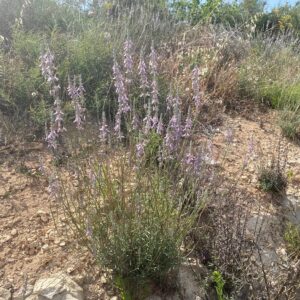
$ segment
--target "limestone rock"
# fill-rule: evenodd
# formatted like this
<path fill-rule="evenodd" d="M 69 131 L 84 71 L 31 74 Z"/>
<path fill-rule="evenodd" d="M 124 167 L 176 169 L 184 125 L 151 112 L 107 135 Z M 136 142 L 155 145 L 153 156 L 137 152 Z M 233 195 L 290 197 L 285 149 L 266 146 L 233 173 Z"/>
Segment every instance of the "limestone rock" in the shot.
<path fill-rule="evenodd" d="M 27 300 L 84 300 L 83 293 L 83 289 L 69 277 L 65 274 L 59 273 L 47 278 L 40 279 L 36 282 L 34 286 L 33 293 Z"/>
<path fill-rule="evenodd" d="M 184 265 L 180 267 L 178 275 L 178 282 L 180 291 L 179 291 L 183 299 L 188 300 L 193 300 L 198 299 L 200 300 L 200 294 L 202 294 L 199 282 L 197 280 L 196 275 L 202 273 L 200 269 L 198 273 L 197 270 L 193 270 L 191 266 L 187 265 Z"/>
<path fill-rule="evenodd" d="M 11 299 L 11 295 L 10 291 L 9 291 L 5 289 L 0 287 L 0 300 L 9 300 Z"/>

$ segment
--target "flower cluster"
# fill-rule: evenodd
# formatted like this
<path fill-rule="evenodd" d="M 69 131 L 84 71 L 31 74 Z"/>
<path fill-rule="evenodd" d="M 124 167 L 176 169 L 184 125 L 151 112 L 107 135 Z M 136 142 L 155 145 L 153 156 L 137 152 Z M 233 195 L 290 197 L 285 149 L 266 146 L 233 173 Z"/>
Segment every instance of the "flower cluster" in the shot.
<path fill-rule="evenodd" d="M 46 138 L 49 146 L 55 149 L 57 145 L 57 139 L 60 133 L 62 133 L 65 129 L 63 125 L 63 116 L 64 114 L 62 110 L 62 103 L 60 97 L 60 86 L 58 82 L 59 80 L 56 74 L 56 68 L 54 62 L 54 55 L 48 50 L 47 52 L 41 55 L 40 60 L 41 61 L 40 65 L 42 72 L 42 74 L 47 82 L 49 83 L 50 87 L 50 94 L 54 99 L 54 108 L 53 117 L 51 114 L 51 125 L 50 132 Z"/>
<path fill-rule="evenodd" d="M 197 67 L 195 67 L 192 72 L 192 81 L 193 97 L 197 112 L 199 112 L 201 104 L 200 86 L 199 78 L 200 74 L 199 68 Z"/>
<path fill-rule="evenodd" d="M 84 104 L 84 94 L 85 90 L 83 85 L 82 83 L 82 79 L 81 75 L 77 76 L 74 76 L 72 81 L 69 76 L 68 81 L 68 85 L 67 90 L 68 94 L 72 101 L 75 111 L 75 118 L 74 123 L 76 124 L 76 128 L 80 130 L 83 129 L 83 124 L 85 120 L 85 114 L 84 116 L 85 111 Z"/>

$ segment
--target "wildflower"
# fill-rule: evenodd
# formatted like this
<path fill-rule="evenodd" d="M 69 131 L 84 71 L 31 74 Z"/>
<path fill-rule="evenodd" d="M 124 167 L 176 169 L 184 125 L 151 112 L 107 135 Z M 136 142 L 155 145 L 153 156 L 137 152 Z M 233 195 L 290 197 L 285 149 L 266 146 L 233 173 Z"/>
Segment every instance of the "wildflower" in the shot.
<path fill-rule="evenodd" d="M 141 83 L 140 88 L 142 92 L 140 96 L 141 97 L 146 97 L 147 95 L 147 90 L 149 87 L 149 85 L 147 77 L 147 71 L 145 62 L 143 57 L 141 53 L 140 60 L 138 67 L 138 72 L 140 77 L 140 81 Z"/>
<path fill-rule="evenodd" d="M 154 112 L 156 112 L 157 114 L 158 110 L 159 98 L 158 99 L 159 94 L 158 90 L 158 86 L 157 81 L 155 76 L 152 81 L 151 86 L 152 90 L 151 91 L 152 103 Z"/>
<path fill-rule="evenodd" d="M 127 39 L 124 44 L 124 64 L 125 72 L 127 76 L 131 76 L 133 69 L 133 62 L 132 53 L 133 43 L 129 40 Z M 130 79 L 128 79 L 128 82 L 130 82 Z"/>
<path fill-rule="evenodd" d="M 151 104 L 149 100 L 148 109 L 146 116 L 143 121 L 144 121 L 144 134 L 148 134 L 152 127 L 151 109 Z"/>
<path fill-rule="evenodd" d="M 172 100 L 174 99 L 172 93 L 170 92 L 167 96 L 166 101 L 167 107 L 167 111 L 168 111 L 172 110 L 170 109 L 173 108 L 174 101 Z"/>
<path fill-rule="evenodd" d="M 176 111 L 169 122 L 166 135 L 164 139 L 164 145 L 167 151 L 167 152 L 171 153 L 175 151 L 182 136 L 182 130 L 180 114 L 178 111 Z"/>
<path fill-rule="evenodd" d="M 54 56 L 49 49 L 46 53 L 42 54 L 40 58 L 41 62 L 40 66 L 42 71 L 42 74 L 47 82 L 50 84 L 50 95 L 55 99 L 54 104 L 54 114 L 55 118 L 53 123 L 51 125 L 52 129 L 51 129 L 49 134 L 46 139 L 52 144 L 52 148 L 54 146 L 53 142 L 57 140 L 57 136 L 56 135 L 66 130 L 63 125 L 63 115 L 61 101 L 59 94 L 60 92 L 60 86 L 58 83 L 58 79 L 55 72 L 56 70 L 54 62 Z"/>
<path fill-rule="evenodd" d="M 108 136 L 109 132 L 108 127 L 106 120 L 105 112 L 103 110 L 102 114 L 102 118 L 101 127 L 99 129 L 99 136 L 101 143 L 106 143 L 107 141 Z"/>
<path fill-rule="evenodd" d="M 193 99 L 195 103 L 197 113 L 200 109 L 201 103 L 200 89 L 200 85 L 199 78 L 200 72 L 198 67 L 195 67 L 192 72 L 192 83 L 193 95 Z"/>
<path fill-rule="evenodd" d="M 151 129 L 152 127 L 152 129 L 156 129 L 159 121 L 158 117 L 158 113 L 156 111 L 152 119 Z"/>
<path fill-rule="evenodd" d="M 151 90 L 152 103 L 154 112 L 158 112 L 158 104 L 159 100 L 158 99 L 159 92 L 158 91 L 158 86 L 157 79 L 158 69 L 157 54 L 153 45 L 151 46 L 150 61 L 150 71 L 153 77 L 151 85 Z"/>
<path fill-rule="evenodd" d="M 145 141 L 141 142 L 136 145 L 136 154 L 139 159 L 143 157 L 146 143 L 145 142 Z"/>
<path fill-rule="evenodd" d="M 185 126 L 183 130 L 183 136 L 187 138 L 189 138 L 191 135 L 193 123 L 191 118 L 190 109 L 191 108 L 189 108 L 187 117 L 185 122 Z"/>
<path fill-rule="evenodd" d="M 160 115 L 160 117 L 157 127 L 157 131 L 156 129 L 157 134 L 162 135 L 164 130 L 163 120 L 162 119 L 162 115 Z"/>
<path fill-rule="evenodd" d="M 58 176 L 50 176 L 49 182 L 48 191 L 50 195 L 53 199 L 57 199 L 60 196 L 61 192 L 61 186 L 59 181 L 57 177 Z"/>
<path fill-rule="evenodd" d="M 131 123 L 133 130 L 138 130 L 139 126 L 139 120 L 137 115 L 134 111 L 134 114 L 132 120 L 132 125 Z"/>
<path fill-rule="evenodd" d="M 52 85 L 59 81 L 55 74 L 54 55 L 48 49 L 48 51 L 41 55 L 40 57 L 40 61 L 41 61 L 40 65 L 42 72 L 42 74 L 46 81 L 50 83 Z"/>
<path fill-rule="evenodd" d="M 122 112 L 118 111 L 115 118 L 115 125 L 114 130 L 117 135 L 118 139 L 122 139 L 123 138 L 121 130 L 121 113 Z"/>
<path fill-rule="evenodd" d="M 47 135 L 45 139 L 48 144 L 48 147 L 51 148 L 56 149 L 57 147 L 57 141 L 58 135 L 54 128 L 54 116 L 52 113 L 51 115 L 50 131 Z"/>
<path fill-rule="evenodd" d="M 156 51 L 152 42 L 150 57 L 150 61 L 149 63 L 150 67 L 150 71 L 153 76 L 156 76 L 158 72 L 158 59 Z"/>
<path fill-rule="evenodd" d="M 83 125 L 85 118 L 84 111 L 85 113 L 85 108 L 83 107 L 84 99 L 84 94 L 85 90 L 83 86 L 82 81 L 81 75 L 78 76 L 78 80 L 79 82 L 77 87 L 76 77 L 75 75 L 73 81 L 71 81 L 69 77 L 68 80 L 68 86 L 67 88 L 68 94 L 72 100 L 73 105 L 75 110 L 75 118 L 74 122 L 79 130 L 83 129 Z"/>
<path fill-rule="evenodd" d="M 118 100 L 119 110 L 120 114 L 129 112 L 130 111 L 129 100 L 128 98 L 124 80 L 124 78 L 120 70 L 120 68 L 115 58 L 113 68 L 113 72 L 115 83 L 116 92 L 118 96 Z"/>

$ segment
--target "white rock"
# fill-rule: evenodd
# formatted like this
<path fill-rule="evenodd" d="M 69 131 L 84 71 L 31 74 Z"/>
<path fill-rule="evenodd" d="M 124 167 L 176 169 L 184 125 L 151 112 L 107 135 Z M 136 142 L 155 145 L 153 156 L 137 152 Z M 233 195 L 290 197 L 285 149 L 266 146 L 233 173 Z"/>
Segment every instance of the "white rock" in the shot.
<path fill-rule="evenodd" d="M 200 285 L 196 278 L 196 275 L 194 270 L 192 270 L 191 266 L 185 265 L 184 265 L 180 267 L 178 275 L 178 282 L 180 290 L 180 293 L 185 300 L 194 300 L 198 297 L 200 297 L 201 290 L 200 289 Z M 199 271 L 200 274 L 197 275 L 199 275 L 202 273 Z"/>
<path fill-rule="evenodd" d="M 12 229 L 11 231 L 11 235 L 14 236 L 15 236 L 19 233 L 18 232 L 16 229 Z"/>
<path fill-rule="evenodd" d="M 28 299 L 29 300 L 83 300 L 83 289 L 69 277 L 65 274 L 59 273 L 44 279 L 40 279 L 35 283 L 32 298 Z"/>
<path fill-rule="evenodd" d="M 5 289 L 0 287 L 0 300 L 9 300 L 11 299 L 11 295 L 10 291 L 9 291 Z"/>

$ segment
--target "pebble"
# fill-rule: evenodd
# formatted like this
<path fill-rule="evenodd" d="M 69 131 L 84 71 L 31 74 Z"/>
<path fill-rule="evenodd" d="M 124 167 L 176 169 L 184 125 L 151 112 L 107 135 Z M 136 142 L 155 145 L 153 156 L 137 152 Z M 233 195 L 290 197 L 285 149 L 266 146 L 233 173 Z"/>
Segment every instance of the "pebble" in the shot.
<path fill-rule="evenodd" d="M 67 244 L 63 241 L 61 242 L 60 242 L 59 246 L 63 247 Z"/>
<path fill-rule="evenodd" d="M 11 235 L 14 236 L 15 236 L 19 233 L 18 232 L 16 229 L 12 229 L 11 231 Z"/>
<path fill-rule="evenodd" d="M 49 250 L 49 245 L 48 244 L 44 244 L 42 247 L 43 250 L 45 251 Z"/>
<path fill-rule="evenodd" d="M 105 276 L 101 276 L 100 281 L 102 284 L 106 284 L 107 282 L 107 280 Z"/>

